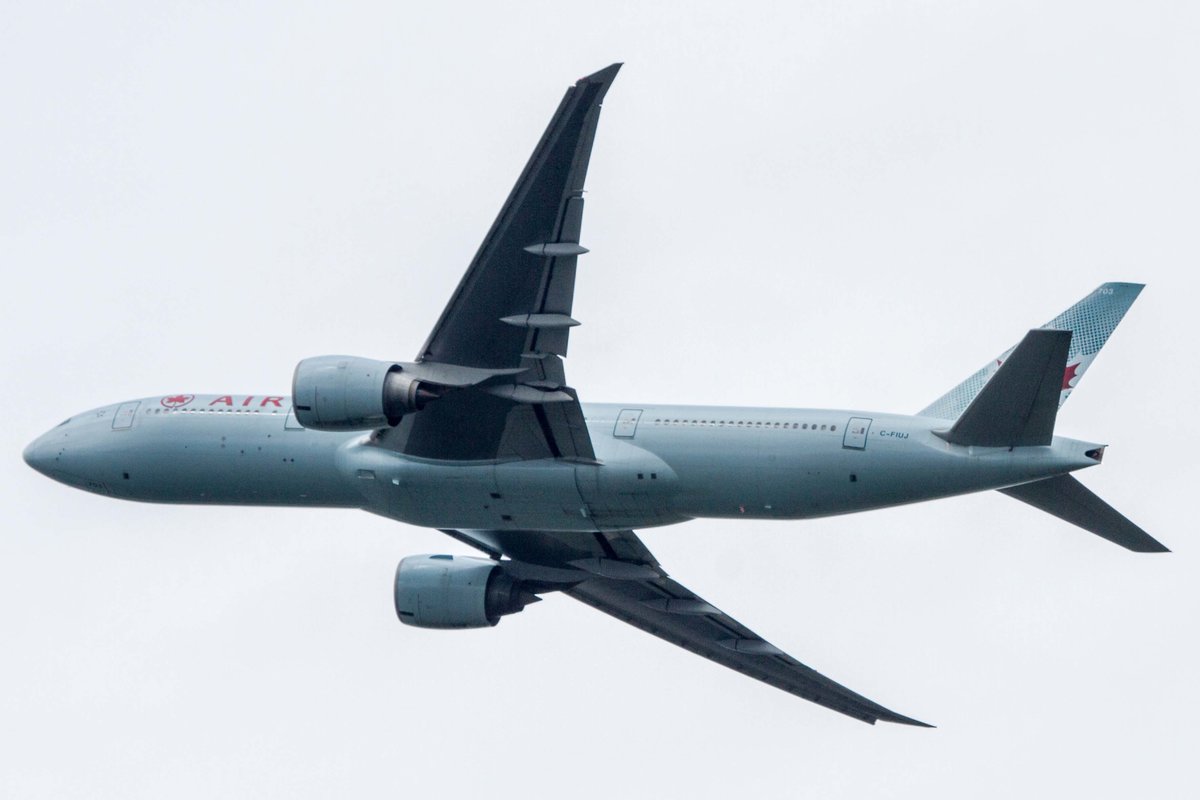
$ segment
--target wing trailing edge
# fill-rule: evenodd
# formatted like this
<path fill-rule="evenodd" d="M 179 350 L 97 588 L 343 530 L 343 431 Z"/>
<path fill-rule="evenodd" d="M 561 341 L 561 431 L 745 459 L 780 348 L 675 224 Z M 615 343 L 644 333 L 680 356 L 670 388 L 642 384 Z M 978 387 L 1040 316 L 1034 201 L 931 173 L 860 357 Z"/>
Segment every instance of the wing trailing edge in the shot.
<path fill-rule="evenodd" d="M 795 659 L 684 586 L 669 577 L 634 531 L 585 532 L 442 530 L 447 534 L 498 559 L 514 576 L 539 584 L 539 592 L 558 591 L 632 626 L 711 661 L 816 704 L 869 724 L 881 721 L 923 727 L 931 725 L 897 713 L 845 687 Z"/>

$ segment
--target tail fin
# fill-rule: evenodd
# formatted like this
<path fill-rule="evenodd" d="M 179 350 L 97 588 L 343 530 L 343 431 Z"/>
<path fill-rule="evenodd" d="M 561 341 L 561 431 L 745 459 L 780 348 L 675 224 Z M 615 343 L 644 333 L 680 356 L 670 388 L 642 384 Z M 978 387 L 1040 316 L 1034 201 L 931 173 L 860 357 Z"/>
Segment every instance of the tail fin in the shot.
<path fill-rule="evenodd" d="M 1024 502 L 1135 552 L 1170 552 L 1167 548 L 1113 508 L 1070 475 L 1058 476 L 1001 490 L 1004 494 Z"/>
<path fill-rule="evenodd" d="M 1066 362 L 1058 405 L 1062 405 L 1139 294 L 1144 285 L 1132 283 L 1106 283 L 1042 327 L 1046 328 L 1072 331 L 1073 337 Z M 1014 351 L 1015 347 L 1009 349 L 923 410 L 919 415 L 947 419 L 958 419 L 979 394 L 982 389 Z"/>

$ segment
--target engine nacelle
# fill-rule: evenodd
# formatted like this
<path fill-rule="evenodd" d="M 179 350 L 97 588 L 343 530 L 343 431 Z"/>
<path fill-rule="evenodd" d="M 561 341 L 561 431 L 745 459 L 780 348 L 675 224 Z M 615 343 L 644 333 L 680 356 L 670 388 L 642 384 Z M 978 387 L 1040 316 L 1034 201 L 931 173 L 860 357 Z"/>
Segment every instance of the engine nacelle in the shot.
<path fill-rule="evenodd" d="M 396 611 L 401 622 L 416 627 L 450 629 L 473 628 L 495 626 L 501 616 L 518 612 L 539 598 L 521 589 L 520 583 L 505 573 L 498 562 L 482 558 L 444 555 L 419 555 L 405 558 L 399 563 L 395 577 L 394 598 Z"/>
<path fill-rule="evenodd" d="M 296 367 L 293 378 L 293 406 L 297 421 L 306 428 L 330 431 L 365 430 L 397 425 L 404 414 L 420 410 L 428 401 L 436 397 L 436 392 L 405 372 L 400 364 L 350 356 L 320 356 L 303 360 Z"/>

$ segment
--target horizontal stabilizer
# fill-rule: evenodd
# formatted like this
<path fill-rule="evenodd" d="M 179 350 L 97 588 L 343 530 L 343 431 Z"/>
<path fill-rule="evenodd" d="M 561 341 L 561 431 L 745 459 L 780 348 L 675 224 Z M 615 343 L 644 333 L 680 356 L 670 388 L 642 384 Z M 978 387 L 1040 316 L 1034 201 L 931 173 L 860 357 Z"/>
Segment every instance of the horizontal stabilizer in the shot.
<path fill-rule="evenodd" d="M 1058 407 L 1065 363 L 1072 337 L 1071 331 L 1062 330 L 1034 329 L 1027 334 L 950 429 L 936 432 L 938 436 L 954 444 L 994 447 L 1037 446 L 1051 444 Z"/>
<path fill-rule="evenodd" d="M 1071 475 L 1062 475 L 1047 479 L 1000 490 L 1005 494 L 1071 523 L 1112 542 L 1135 552 L 1170 552 L 1167 548 L 1102 500 Z"/>

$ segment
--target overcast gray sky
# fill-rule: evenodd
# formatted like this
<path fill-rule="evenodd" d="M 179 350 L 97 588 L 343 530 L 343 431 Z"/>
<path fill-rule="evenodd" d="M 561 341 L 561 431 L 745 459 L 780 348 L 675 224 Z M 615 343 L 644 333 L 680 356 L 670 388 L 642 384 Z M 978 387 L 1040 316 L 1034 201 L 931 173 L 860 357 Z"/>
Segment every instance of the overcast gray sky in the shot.
<path fill-rule="evenodd" d="M 0 333 L 9 420 L 0 433 L 4 523 L 0 543 L 0 793 L 6 797 L 427 796 L 730 797 L 1184 797 L 1194 790 L 1200 590 L 1195 526 L 1198 244 L 1200 9 L 1195 3 L 703 3 L 67 4 L 8 1 L 0 11 Z M 559 596 L 485 631 L 426 632 L 400 626 L 391 607 L 392 570 L 404 554 L 464 550 L 441 535 L 353 512 L 147 506 L 110 501 L 49 482 L 19 461 L 24 444 L 74 411 L 165 392 L 282 392 L 299 358 L 332 352 L 410 359 L 426 336 L 568 84 L 616 59 L 627 62 L 605 104 L 589 177 L 589 199 L 568 374 L 584 400 L 692 402 L 914 411 L 1106 279 L 1147 282 L 1147 288 L 1058 419 L 1060 433 L 1112 444 L 1105 462 L 1082 480 L 1177 552 L 1136 556 L 996 494 L 811 522 L 696 522 L 643 534 L 672 575 L 810 665 L 893 709 L 940 725 L 935 731 L 861 724 L 720 668 Z"/>

